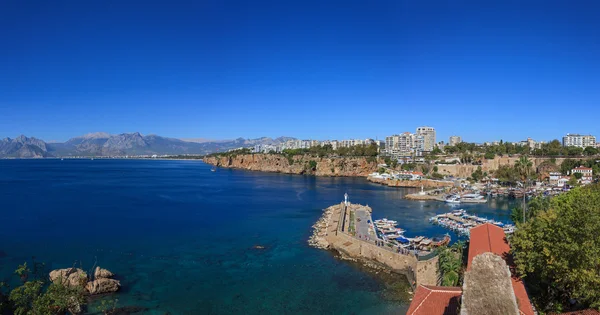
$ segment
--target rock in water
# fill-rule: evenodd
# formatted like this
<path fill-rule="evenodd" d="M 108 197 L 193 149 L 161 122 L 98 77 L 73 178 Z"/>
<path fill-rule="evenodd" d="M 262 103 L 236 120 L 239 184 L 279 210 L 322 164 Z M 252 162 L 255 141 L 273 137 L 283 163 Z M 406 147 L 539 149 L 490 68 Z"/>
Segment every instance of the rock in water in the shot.
<path fill-rule="evenodd" d="M 110 293 L 118 291 L 121 283 L 117 280 L 104 278 L 101 278 L 87 283 L 86 289 L 91 295 L 105 293 Z"/>
<path fill-rule="evenodd" d="M 106 278 L 111 278 L 115 275 L 113 273 L 106 269 L 103 269 L 99 267 L 96 267 L 94 275 L 95 279 Z"/>
<path fill-rule="evenodd" d="M 87 275 L 82 269 L 76 268 L 68 268 L 64 269 L 59 269 L 51 271 L 49 275 L 51 282 L 58 282 L 71 287 L 80 286 L 84 287 L 87 282 Z"/>

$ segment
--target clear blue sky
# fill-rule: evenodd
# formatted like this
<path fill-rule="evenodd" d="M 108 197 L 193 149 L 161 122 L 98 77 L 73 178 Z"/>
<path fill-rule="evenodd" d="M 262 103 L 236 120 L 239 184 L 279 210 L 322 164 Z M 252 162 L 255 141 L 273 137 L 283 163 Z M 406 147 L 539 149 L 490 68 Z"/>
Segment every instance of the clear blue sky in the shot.
<path fill-rule="evenodd" d="M 137 131 L 173 137 L 225 139 L 238 137 L 287 136 L 322 139 L 382 137 L 428 125 L 437 128 L 439 142 L 456 133 L 469 141 L 540 139 L 556 139 L 568 132 L 600 135 L 600 1 L 582 1 L 306 1 L 59 1 L 0 0 L 0 137 L 24 134 L 48 140 L 61 140 L 94 131 L 116 133 Z"/>

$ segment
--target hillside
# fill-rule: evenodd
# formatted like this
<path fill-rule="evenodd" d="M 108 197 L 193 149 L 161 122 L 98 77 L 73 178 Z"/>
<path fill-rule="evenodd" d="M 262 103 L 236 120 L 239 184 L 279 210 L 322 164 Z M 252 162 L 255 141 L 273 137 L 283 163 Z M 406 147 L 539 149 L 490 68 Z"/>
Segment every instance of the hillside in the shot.
<path fill-rule="evenodd" d="M 243 147 L 251 147 L 258 144 L 278 144 L 294 138 L 281 137 L 274 139 L 265 137 L 256 139 L 249 139 L 239 138 L 234 140 L 202 142 L 202 143 L 185 141 L 178 139 L 163 137 L 156 135 L 143 135 L 138 132 L 113 135 L 101 132 L 88 134 L 70 139 L 62 143 L 47 143 L 37 138 L 21 136 L 14 139 L 6 138 L 0 141 L 0 158 L 32 158 L 55 157 L 86 156 L 109 156 L 142 155 L 180 155 L 184 154 L 195 155 L 203 155 Z"/>

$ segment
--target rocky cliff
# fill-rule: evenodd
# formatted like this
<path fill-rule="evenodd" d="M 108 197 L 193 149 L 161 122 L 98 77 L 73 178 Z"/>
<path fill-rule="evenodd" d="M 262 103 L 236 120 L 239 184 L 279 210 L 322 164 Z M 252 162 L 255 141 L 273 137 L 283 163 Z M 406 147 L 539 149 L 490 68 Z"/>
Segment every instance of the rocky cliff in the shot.
<path fill-rule="evenodd" d="M 244 154 L 246 155 L 228 156 L 211 156 L 204 158 L 204 162 L 210 164 L 221 167 L 234 168 L 257 171 L 285 173 L 292 174 L 309 174 L 319 176 L 365 176 L 377 170 L 378 163 L 384 163 L 375 158 L 363 157 L 339 157 L 335 158 L 325 157 L 322 158 L 308 155 L 300 155 L 287 157 L 282 155 L 274 154 Z"/>

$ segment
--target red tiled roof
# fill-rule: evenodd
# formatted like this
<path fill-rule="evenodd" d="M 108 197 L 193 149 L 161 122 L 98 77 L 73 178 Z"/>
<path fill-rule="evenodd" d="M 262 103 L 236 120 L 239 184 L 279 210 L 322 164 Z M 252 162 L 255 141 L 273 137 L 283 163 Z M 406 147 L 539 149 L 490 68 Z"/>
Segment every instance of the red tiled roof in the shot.
<path fill-rule="evenodd" d="M 470 270 L 473 258 L 478 255 L 483 253 L 490 252 L 500 256 L 506 259 L 506 254 L 511 250 L 506 239 L 503 229 L 495 225 L 487 223 L 473 228 L 470 231 L 470 237 L 467 270 Z"/>
<path fill-rule="evenodd" d="M 419 285 L 415 293 L 406 315 L 417 315 L 421 314 L 428 315 L 457 315 L 460 303 L 459 302 L 463 290 L 459 287 L 443 287 Z"/>
<path fill-rule="evenodd" d="M 509 255 L 510 247 L 506 239 L 506 236 L 502 228 L 492 224 L 487 223 L 470 229 L 469 253 L 468 257 L 467 270 L 470 270 L 473 258 L 478 255 L 487 252 L 493 253 L 507 260 L 507 263 L 510 267 L 512 264 L 509 260 Z M 520 314 L 529 315 L 533 315 L 534 313 L 531 303 L 522 280 L 513 273 L 511 278 L 513 289 L 519 305 Z"/>

